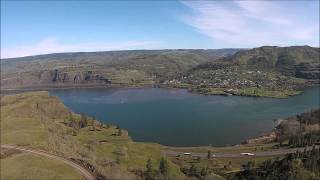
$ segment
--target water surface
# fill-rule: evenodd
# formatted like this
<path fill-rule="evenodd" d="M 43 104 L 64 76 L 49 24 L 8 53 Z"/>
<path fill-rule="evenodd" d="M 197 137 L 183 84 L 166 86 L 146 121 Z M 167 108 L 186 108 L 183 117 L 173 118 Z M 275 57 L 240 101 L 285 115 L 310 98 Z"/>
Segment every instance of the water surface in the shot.
<path fill-rule="evenodd" d="M 64 103 L 76 113 L 83 113 L 108 123 L 116 124 L 129 131 L 129 135 L 136 141 L 155 142 L 166 145 L 179 146 L 191 146 L 210 145 L 217 146 L 240 143 L 248 138 L 257 136 L 274 128 L 274 119 L 279 118 L 284 118 L 308 110 L 319 107 L 319 87 L 307 89 L 302 95 L 291 97 L 287 99 L 260 98 L 232 96 L 206 96 L 190 93 L 184 90 L 152 88 L 138 89 L 80 89 L 54 90 L 50 91 L 51 94 L 60 97 Z"/>

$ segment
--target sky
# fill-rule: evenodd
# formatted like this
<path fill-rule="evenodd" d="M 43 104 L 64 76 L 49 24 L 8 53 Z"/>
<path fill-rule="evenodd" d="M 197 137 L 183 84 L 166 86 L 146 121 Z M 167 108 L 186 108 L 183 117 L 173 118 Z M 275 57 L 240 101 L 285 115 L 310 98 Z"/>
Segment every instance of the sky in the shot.
<path fill-rule="evenodd" d="M 230 48 L 251 48 L 266 45 L 284 46 L 305 45 L 319 47 L 319 0 L 268 1 L 248 0 L 234 1 L 230 0 L 216 1 L 183 0 L 147 1 L 132 0 L 108 1 L 17 1 L 1 0 L 1 58 L 17 57 L 60 52 L 75 52 L 144 49 L 207 49 Z"/>

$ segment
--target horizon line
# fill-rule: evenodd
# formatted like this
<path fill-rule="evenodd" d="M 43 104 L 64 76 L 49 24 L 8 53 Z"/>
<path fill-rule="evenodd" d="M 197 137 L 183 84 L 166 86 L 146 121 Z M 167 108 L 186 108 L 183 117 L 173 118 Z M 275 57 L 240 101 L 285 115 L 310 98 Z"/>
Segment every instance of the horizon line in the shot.
<path fill-rule="evenodd" d="M 26 58 L 31 57 L 42 56 L 58 54 L 66 54 L 85 53 L 94 53 L 113 52 L 133 51 L 156 51 L 175 50 L 210 50 L 237 49 L 245 50 L 257 48 L 266 47 L 305 47 L 320 48 L 320 44 L 318 47 L 314 46 L 306 45 L 292 45 L 288 46 L 284 45 L 285 46 L 267 45 L 262 45 L 264 46 L 259 46 L 250 48 L 236 47 L 230 48 L 232 47 L 214 48 L 171 48 L 147 49 L 126 49 L 112 50 L 92 51 L 72 51 L 58 52 L 39 54 L 31 55 L 12 57 L 6 57 L 4 58 L 0 57 L 0 60 L 4 60 L 22 58 Z M 0 56 L 2 53 L 1 51 Z"/>

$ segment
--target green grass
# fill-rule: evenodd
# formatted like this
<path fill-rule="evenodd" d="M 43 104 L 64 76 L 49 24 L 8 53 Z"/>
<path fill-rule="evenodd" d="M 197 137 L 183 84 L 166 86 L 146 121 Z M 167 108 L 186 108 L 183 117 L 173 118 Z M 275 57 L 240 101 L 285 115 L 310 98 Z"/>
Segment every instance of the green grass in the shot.
<path fill-rule="evenodd" d="M 234 93 L 235 95 L 246 96 L 264 97 L 282 98 L 286 98 L 290 96 L 297 95 L 301 93 L 301 91 L 291 90 L 286 89 L 280 90 L 271 90 L 263 88 L 259 88 L 251 87 L 252 88 L 247 88 L 239 89 Z"/>
<path fill-rule="evenodd" d="M 1 143 L 6 144 L 30 145 L 34 146 L 35 147 L 44 147 L 46 143 L 46 138 L 47 134 L 45 131 L 44 125 L 39 122 L 39 120 L 30 118 L 8 118 L 7 117 L 8 121 L 1 121 L 1 125 L 2 129 L 1 134 Z"/>
<path fill-rule="evenodd" d="M 270 143 L 268 144 L 254 144 L 238 145 L 234 146 L 218 147 L 208 147 L 210 146 L 204 147 L 174 147 L 164 146 L 160 147 L 164 150 L 173 151 L 183 152 L 200 153 L 207 153 L 209 149 L 213 154 L 216 153 L 239 153 L 247 151 L 248 152 L 264 151 L 273 149 L 276 144 L 277 143 Z"/>
<path fill-rule="evenodd" d="M 94 130 L 92 124 L 80 129 L 75 129 L 64 124 L 64 122 L 70 121 L 70 113 L 76 121 L 80 120 L 80 115 L 72 113 L 55 97 L 49 96 L 47 92 L 34 92 L 17 95 L 6 96 L 1 99 L 1 143 L 6 144 L 15 144 L 29 146 L 39 148 L 71 158 L 82 159 L 95 166 L 100 173 L 111 179 L 120 178 L 135 178 L 135 174 L 131 171 L 144 171 L 148 157 L 152 159 L 156 169 L 159 165 L 159 160 L 163 155 L 159 147 L 160 145 L 148 143 L 141 143 L 133 142 L 124 129 L 121 136 L 114 135 L 119 131 L 115 126 L 108 126 L 100 127 L 98 121 L 94 121 Z M 177 166 L 170 162 L 170 176 L 175 179 L 180 179 L 184 177 Z M 112 166 L 106 165 L 106 162 L 113 164 Z M 92 119 L 88 117 L 90 123 Z"/>
<path fill-rule="evenodd" d="M 218 174 L 222 176 L 225 176 L 230 173 L 237 172 L 242 170 L 243 165 L 247 164 L 250 161 L 254 161 L 256 166 L 260 165 L 263 162 L 267 160 L 276 158 L 277 157 L 282 157 L 280 156 L 256 157 L 250 157 L 242 158 L 244 157 L 222 158 L 214 158 L 208 159 L 205 157 L 200 158 L 200 159 L 192 157 L 185 156 L 181 156 L 179 157 L 171 157 L 172 161 L 177 164 L 181 167 L 188 168 L 190 168 L 191 164 L 192 164 L 199 170 L 203 168 L 209 168 L 213 173 Z"/>
<path fill-rule="evenodd" d="M 76 180 L 85 179 L 71 167 L 61 162 L 43 157 L 26 154 L 18 154 L 2 159 L 1 160 L 1 179 L 8 180 L 18 180 L 37 179 L 56 180 L 60 179 L 71 180 Z"/>
<path fill-rule="evenodd" d="M 234 158 L 219 158 L 218 160 L 218 164 L 222 165 L 223 168 L 223 165 L 227 165 L 230 161 L 233 168 L 229 170 L 225 170 L 224 173 L 229 173 L 235 171 L 240 171 L 242 169 L 242 165 L 246 164 L 250 161 L 254 161 L 256 165 L 258 165 L 267 160 L 271 159 L 275 159 L 277 157 L 281 157 L 279 156 L 271 156 L 267 157 L 254 157 L 240 158 L 242 157 Z"/>

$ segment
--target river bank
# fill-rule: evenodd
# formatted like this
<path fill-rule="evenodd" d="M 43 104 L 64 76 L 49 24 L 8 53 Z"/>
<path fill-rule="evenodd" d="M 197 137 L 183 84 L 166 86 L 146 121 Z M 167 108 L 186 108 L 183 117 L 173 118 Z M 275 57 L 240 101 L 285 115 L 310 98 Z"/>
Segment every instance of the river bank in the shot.
<path fill-rule="evenodd" d="M 219 95 L 228 96 L 233 95 L 237 96 L 254 97 L 263 97 L 276 98 L 280 98 L 280 99 L 301 94 L 306 89 L 312 87 L 320 87 L 319 82 L 313 82 L 297 89 L 287 90 L 288 89 L 282 90 L 275 90 L 271 91 L 266 89 L 255 87 L 243 89 L 229 88 L 201 88 L 186 84 L 178 84 L 174 85 L 164 84 L 134 84 L 136 85 L 130 84 L 82 84 L 74 85 L 76 84 L 68 85 L 58 85 L 42 86 L 38 86 L 15 88 L 1 89 L 1 94 L 12 94 L 20 92 L 31 91 L 45 91 L 61 89 L 61 90 L 65 89 L 66 90 L 71 89 L 102 88 L 107 88 L 105 89 L 112 88 L 124 89 L 137 88 L 154 88 L 177 89 L 185 89 L 192 93 L 195 93 L 205 95 Z"/>
<path fill-rule="evenodd" d="M 117 124 L 122 127 L 129 130 L 134 140 L 144 142 L 156 142 L 167 145 L 184 146 L 186 145 L 191 146 L 207 145 L 211 144 L 221 146 L 226 146 L 238 144 L 247 140 L 264 135 L 277 126 L 273 123 L 272 119 L 285 118 L 320 105 L 315 97 L 320 96 L 316 88 L 306 89 L 306 93 L 286 99 L 259 98 L 253 97 L 227 96 L 203 96 L 196 93 L 190 93 L 185 89 L 152 88 L 148 87 L 123 88 L 119 87 L 92 87 L 88 88 L 84 87 L 80 88 L 69 87 L 63 89 L 49 88 L 52 95 L 58 96 L 69 108 L 78 113 L 83 113 L 100 118 L 103 122 Z M 202 133 L 194 135 L 186 133 L 194 131 L 195 127 Z M 23 91 L 9 91 L 11 94 L 23 92 Z M 242 136 L 237 135 L 237 129 L 242 132 Z M 228 113 L 227 109 L 233 109 L 234 113 Z M 173 134 L 174 138 L 167 138 L 168 134 Z M 215 137 L 211 140 L 203 141 L 203 139 L 211 139 L 207 137 Z M 219 137 L 223 137 L 225 141 L 219 141 Z M 179 125 L 183 119 L 184 126 Z M 253 110 L 256 114 L 248 112 Z M 125 108 L 127 113 L 122 113 Z M 190 142 L 198 142 L 194 144 L 190 144 Z M 263 136 L 260 140 L 267 138 Z M 313 105 L 309 106 L 308 101 Z M 275 136 L 271 135 L 271 140 Z M 282 109 L 282 112 L 276 109 Z M 31 89 L 34 91 L 38 89 Z"/>
<path fill-rule="evenodd" d="M 185 89 L 142 88 L 124 89 L 80 89 L 60 90 L 50 91 L 51 95 L 58 96 L 69 108 L 78 113 L 83 113 L 97 118 L 107 123 L 117 124 L 121 127 L 128 129 L 133 140 L 143 142 L 155 142 L 166 145 L 181 146 L 204 146 L 208 145 L 221 146 L 238 144 L 250 138 L 259 136 L 273 129 L 276 125 L 272 119 L 285 118 L 318 107 L 319 103 L 316 98 L 319 97 L 318 87 L 307 89 L 300 95 L 284 99 L 231 96 L 206 96 L 194 93 L 190 93 Z M 188 133 L 197 131 L 200 133 Z"/>

